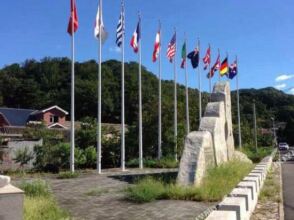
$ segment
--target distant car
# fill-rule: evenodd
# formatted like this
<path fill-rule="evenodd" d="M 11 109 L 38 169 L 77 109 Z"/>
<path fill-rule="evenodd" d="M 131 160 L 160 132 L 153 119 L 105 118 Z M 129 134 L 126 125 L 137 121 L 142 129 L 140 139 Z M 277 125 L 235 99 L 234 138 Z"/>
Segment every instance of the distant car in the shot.
<path fill-rule="evenodd" d="M 279 146 L 279 150 L 288 150 L 289 149 L 289 145 L 287 143 L 283 142 L 281 144 L 280 142 L 278 148 Z"/>

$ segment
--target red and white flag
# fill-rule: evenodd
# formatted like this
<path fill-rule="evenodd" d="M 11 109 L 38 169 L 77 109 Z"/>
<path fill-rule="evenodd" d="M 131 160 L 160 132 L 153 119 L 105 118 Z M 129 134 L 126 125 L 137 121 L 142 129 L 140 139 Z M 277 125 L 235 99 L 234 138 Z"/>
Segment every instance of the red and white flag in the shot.
<path fill-rule="evenodd" d="M 215 72 L 220 69 L 221 64 L 220 59 L 220 55 L 219 53 L 215 63 L 211 68 L 208 74 L 207 73 L 207 78 L 211 78 L 213 77 Z"/>
<path fill-rule="evenodd" d="M 98 39 L 101 37 L 101 40 L 102 44 L 105 42 L 108 36 L 108 34 L 106 30 L 105 29 L 103 21 L 102 4 L 102 0 L 100 0 L 98 6 L 95 22 L 94 33 L 95 38 Z M 100 34 L 100 30 L 101 28 L 101 33 Z M 100 26 L 101 24 L 101 27 Z"/>
<path fill-rule="evenodd" d="M 158 31 L 156 35 L 156 37 L 154 45 L 154 49 L 152 58 L 153 62 L 156 62 L 159 54 L 160 48 L 160 31 Z"/>
<path fill-rule="evenodd" d="M 131 40 L 130 44 L 136 54 L 139 50 L 139 41 L 141 36 L 140 29 L 140 18 L 137 24 L 137 26 L 135 30 L 131 39 Z"/>
<path fill-rule="evenodd" d="M 171 40 L 168 45 L 167 53 L 167 57 L 172 64 L 173 61 L 174 56 L 175 58 L 176 50 L 176 34 L 175 32 Z"/>
<path fill-rule="evenodd" d="M 77 31 L 79 25 L 78 22 L 77 10 L 76 6 L 76 2 L 75 0 L 71 0 L 70 2 L 71 6 L 71 12 L 68 25 L 67 31 L 70 35 L 74 35 L 72 34 Z"/>
<path fill-rule="evenodd" d="M 204 69 L 205 71 L 207 69 L 210 64 L 211 60 L 210 49 L 210 45 L 207 50 L 204 58 L 203 59 L 203 63 L 205 64 Z"/>

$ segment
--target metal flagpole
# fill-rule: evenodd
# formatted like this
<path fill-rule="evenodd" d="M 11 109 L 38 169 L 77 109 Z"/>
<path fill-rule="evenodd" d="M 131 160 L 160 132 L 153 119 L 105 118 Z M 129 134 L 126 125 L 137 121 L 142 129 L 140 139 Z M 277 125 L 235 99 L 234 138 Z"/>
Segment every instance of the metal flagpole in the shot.
<path fill-rule="evenodd" d="M 71 12 L 72 19 L 71 17 L 72 37 L 71 45 L 72 49 L 72 55 L 71 74 L 71 130 L 70 139 L 71 143 L 70 152 L 70 171 L 73 172 L 75 171 L 74 160 L 75 140 L 75 96 L 74 92 L 75 76 L 75 63 L 74 65 L 75 59 L 75 51 L 74 44 L 75 40 L 74 35 L 75 35 L 74 28 L 74 8 L 77 6 L 73 5 L 71 6 L 73 7 Z M 75 4 L 75 1 L 72 1 L 72 4 Z"/>
<path fill-rule="evenodd" d="M 200 66 L 198 66 L 198 82 L 199 98 L 199 125 L 200 127 L 200 123 L 202 116 L 202 102 L 201 87 L 201 77 L 200 70 Z M 200 41 L 198 38 L 198 51 L 200 57 Z"/>
<path fill-rule="evenodd" d="M 255 102 L 254 100 L 253 106 L 253 110 L 254 124 L 254 132 L 255 146 L 256 152 L 257 150 L 257 130 L 256 115 L 256 111 Z"/>
<path fill-rule="evenodd" d="M 139 75 L 138 79 L 139 83 L 139 168 L 142 169 L 143 169 L 143 150 L 142 133 L 142 96 L 141 79 L 141 65 L 142 60 L 141 53 L 141 39 L 142 41 L 141 33 L 142 35 L 141 28 L 141 16 L 139 12 L 139 23 L 140 21 L 139 27 L 140 31 L 139 29 L 140 36 L 139 43 Z"/>
<path fill-rule="evenodd" d="M 212 91 L 211 84 L 211 68 L 210 70 L 211 66 L 210 61 L 209 62 L 209 67 L 208 65 L 209 71 L 209 84 L 210 98 L 211 96 Z M 209 50 L 210 48 L 210 43 L 209 45 Z M 209 58 L 210 60 L 212 59 L 210 58 Z"/>
<path fill-rule="evenodd" d="M 125 19 L 124 4 L 122 0 L 122 33 L 122 66 L 121 85 L 121 91 L 122 95 L 121 104 L 121 167 L 122 171 L 125 171 L 125 97 L 124 78 L 124 73 L 125 69 L 124 66 L 124 49 L 125 27 L 124 25 Z"/>
<path fill-rule="evenodd" d="M 188 84 L 188 79 L 187 68 L 187 64 L 185 61 L 185 77 L 186 93 L 186 128 L 187 136 L 190 132 L 190 128 L 189 117 L 189 101 Z M 186 35 L 185 36 L 185 47 L 186 47 L 185 49 L 187 48 L 187 44 Z M 187 53 L 185 50 L 185 59 L 186 59 L 187 55 Z"/>
<path fill-rule="evenodd" d="M 100 175 L 101 173 L 101 67 L 102 49 L 102 41 L 101 26 L 102 20 L 101 22 L 102 14 L 102 0 L 99 0 L 99 59 L 98 78 L 98 112 L 97 135 L 97 170 Z"/>
<path fill-rule="evenodd" d="M 161 32 L 161 23 L 159 19 L 159 34 L 160 32 L 159 38 L 160 36 L 159 43 L 160 43 L 159 48 L 159 55 L 158 59 L 159 67 L 159 73 L 158 77 L 159 83 L 159 92 L 158 90 L 159 95 L 158 112 L 158 158 L 159 160 L 162 156 L 162 121 L 161 116 L 162 118 L 161 105 L 161 41 L 162 37 Z"/>
<path fill-rule="evenodd" d="M 174 57 L 174 133 L 175 149 L 175 158 L 176 162 L 178 160 L 177 155 L 177 82 L 176 65 L 176 54 Z M 177 44 L 175 41 L 175 52 L 177 49 Z M 175 33 L 176 35 L 176 31 L 175 29 Z"/>
<path fill-rule="evenodd" d="M 238 130 L 239 144 L 239 148 L 242 148 L 242 144 L 241 131 L 240 113 L 239 95 L 239 82 L 237 81 L 239 81 L 238 77 L 239 79 L 238 64 L 238 60 L 236 55 L 237 74 L 236 77 L 237 96 L 237 102 L 238 118 Z"/>
<path fill-rule="evenodd" d="M 218 81 L 222 80 L 221 79 L 220 75 L 221 61 L 221 57 L 219 60 L 219 69 L 218 73 L 219 71 L 218 77 Z M 220 51 L 218 48 L 218 52 L 220 58 Z"/>

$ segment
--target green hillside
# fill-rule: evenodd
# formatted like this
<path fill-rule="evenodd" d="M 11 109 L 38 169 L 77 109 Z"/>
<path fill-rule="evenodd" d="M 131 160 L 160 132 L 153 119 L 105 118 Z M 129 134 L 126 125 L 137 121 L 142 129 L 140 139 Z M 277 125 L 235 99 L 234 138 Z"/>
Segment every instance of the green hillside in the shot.
<path fill-rule="evenodd" d="M 66 58 L 45 58 L 40 61 L 28 60 L 21 64 L 14 64 L 7 66 L 0 70 L 0 106 L 40 109 L 55 104 L 67 110 L 70 110 L 70 60 Z M 252 113 L 252 104 L 255 99 L 257 110 L 258 128 L 271 128 L 271 117 L 275 117 L 276 121 L 287 122 L 286 129 L 279 131 L 279 135 L 294 145 L 293 131 L 294 117 L 294 96 L 286 94 L 273 88 L 266 88 L 262 89 L 240 89 L 240 98 L 243 140 L 244 144 L 253 144 L 252 131 L 253 126 Z M 142 72 L 143 116 L 143 138 L 145 154 L 155 155 L 157 144 L 157 120 L 158 82 L 157 77 L 143 67 Z M 81 63 L 76 63 L 76 118 L 81 121 L 85 116 L 96 117 L 97 113 L 97 63 L 93 60 Z M 112 59 L 102 64 L 102 122 L 107 123 L 120 123 L 121 81 L 121 63 Z M 125 65 L 125 78 L 126 122 L 129 126 L 129 132 L 126 142 L 131 149 L 137 149 L 137 141 L 138 97 L 137 93 L 138 87 L 137 74 L 139 65 L 133 61 Z M 173 81 L 163 81 L 162 87 L 163 137 L 163 150 L 165 154 L 172 153 L 173 143 Z M 178 85 L 178 115 L 179 145 L 182 146 L 185 129 L 185 93 L 183 85 Z M 198 126 L 198 90 L 189 88 L 191 130 L 196 130 Z M 233 118 L 235 126 L 237 121 L 236 98 L 236 92 L 232 90 Z M 260 146 L 269 144 L 268 137 L 259 137 Z M 208 93 L 203 93 L 203 106 L 205 106 L 209 98 Z"/>

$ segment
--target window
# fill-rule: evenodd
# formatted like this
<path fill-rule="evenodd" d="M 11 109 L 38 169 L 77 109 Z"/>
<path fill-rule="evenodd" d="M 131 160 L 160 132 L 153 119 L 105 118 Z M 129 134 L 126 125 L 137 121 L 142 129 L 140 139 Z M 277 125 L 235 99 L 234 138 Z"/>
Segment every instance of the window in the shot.
<path fill-rule="evenodd" d="M 50 123 L 58 123 L 59 119 L 59 117 L 55 115 L 51 115 L 50 118 Z"/>

